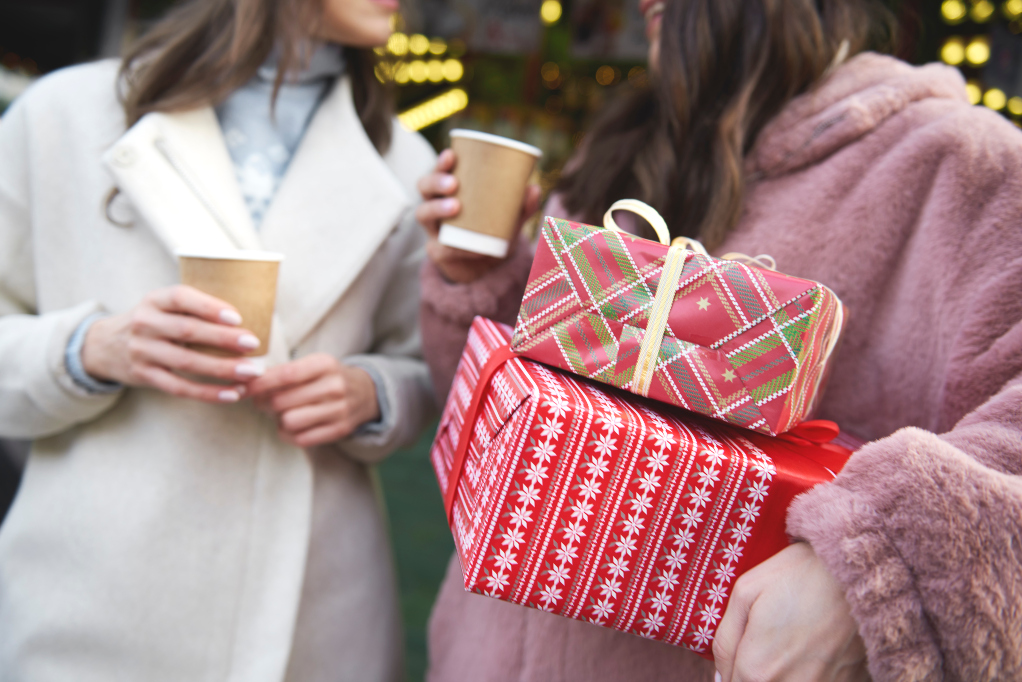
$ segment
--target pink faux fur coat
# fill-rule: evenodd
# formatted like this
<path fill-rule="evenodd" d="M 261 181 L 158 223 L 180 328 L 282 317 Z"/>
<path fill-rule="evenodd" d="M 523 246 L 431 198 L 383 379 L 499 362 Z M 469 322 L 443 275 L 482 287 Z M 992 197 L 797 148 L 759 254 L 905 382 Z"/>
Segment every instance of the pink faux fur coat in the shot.
<path fill-rule="evenodd" d="M 1022 165 L 1022 134 L 994 112 L 969 106 L 959 73 L 942 65 L 915 67 L 869 52 L 850 60 L 815 90 L 794 100 L 764 129 L 747 161 L 749 185 L 744 216 L 720 251 L 773 254 L 781 271 L 827 283 L 849 305 L 850 321 L 820 413 L 868 441 L 836 479 L 797 498 L 788 515 L 788 534 L 808 541 L 843 586 L 868 651 L 870 673 L 875 680 L 1022 680 Z M 433 613 L 430 633 L 431 681 L 712 680 L 713 666 L 683 650 L 463 592 L 454 560 Z M 478 283 L 459 287 L 445 283 L 431 267 L 423 271 L 423 329 L 426 353 L 438 387 L 447 389 L 473 311 L 510 321 L 525 278 L 529 251 L 525 250 Z"/>

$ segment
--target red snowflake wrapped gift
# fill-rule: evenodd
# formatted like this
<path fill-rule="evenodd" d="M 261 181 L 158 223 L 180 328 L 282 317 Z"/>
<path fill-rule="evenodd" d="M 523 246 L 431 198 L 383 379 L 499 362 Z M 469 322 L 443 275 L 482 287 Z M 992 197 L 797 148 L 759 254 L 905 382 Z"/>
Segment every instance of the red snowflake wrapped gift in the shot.
<path fill-rule="evenodd" d="M 431 452 L 464 572 L 466 590 L 683 646 L 707 656 L 736 576 L 787 546 L 784 514 L 793 496 L 820 482 L 831 480 L 851 453 L 846 448 L 811 442 L 831 440 L 837 429 L 829 422 L 811 422 L 778 439 L 704 419 L 670 406 L 655 403 L 517 357 L 509 350 L 510 328 L 479 317 L 474 321 Z"/>

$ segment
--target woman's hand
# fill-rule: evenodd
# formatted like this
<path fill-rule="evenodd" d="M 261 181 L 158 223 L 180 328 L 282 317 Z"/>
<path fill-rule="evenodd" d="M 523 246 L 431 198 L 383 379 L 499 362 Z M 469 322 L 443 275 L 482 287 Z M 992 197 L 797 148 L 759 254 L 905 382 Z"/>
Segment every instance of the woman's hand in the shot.
<path fill-rule="evenodd" d="M 717 631 L 713 646 L 716 667 L 723 682 L 764 681 L 869 681 L 865 648 L 840 585 L 828 571 L 808 543 L 798 542 L 741 576 L 736 583 L 726 611 Z"/>
<path fill-rule="evenodd" d="M 461 210 L 460 201 L 452 196 L 458 189 L 458 180 L 451 174 L 456 164 L 456 154 L 448 148 L 440 154 L 434 172 L 421 178 L 417 184 L 423 201 L 416 210 L 416 218 L 426 229 L 428 237 L 427 254 L 444 276 L 452 282 L 465 283 L 474 281 L 499 264 L 502 260 L 439 244 L 437 240 L 441 222 L 459 214 Z M 518 222 L 519 231 L 529 216 L 538 211 L 541 191 L 539 185 L 528 185 L 524 196 Z M 510 244 L 516 244 L 517 231 Z"/>
<path fill-rule="evenodd" d="M 329 443 L 348 436 L 365 423 L 379 419 L 380 415 L 375 383 L 364 369 L 342 364 L 332 356 L 324 353 L 317 353 L 269 369 L 264 376 L 248 384 L 249 393 L 258 407 L 277 416 L 279 438 L 303 448 Z"/>
<path fill-rule="evenodd" d="M 88 330 L 82 352 L 84 370 L 93 378 L 135 386 L 149 386 L 173 395 L 213 403 L 236 402 L 244 395 L 246 383 L 262 373 L 262 366 L 249 360 L 213 356 L 187 348 L 184 344 L 202 344 L 240 355 L 259 346 L 258 338 L 238 326 L 243 322 L 237 311 L 224 302 L 184 284 L 152 291 L 130 312 L 97 320 Z M 178 376 L 175 371 L 233 382 L 234 386 L 203 384 Z"/>

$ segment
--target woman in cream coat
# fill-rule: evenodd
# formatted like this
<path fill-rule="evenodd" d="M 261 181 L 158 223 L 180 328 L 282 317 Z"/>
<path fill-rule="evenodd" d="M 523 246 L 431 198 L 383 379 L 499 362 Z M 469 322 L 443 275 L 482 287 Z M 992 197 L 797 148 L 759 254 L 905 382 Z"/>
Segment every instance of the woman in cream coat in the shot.
<path fill-rule="evenodd" d="M 423 239 L 412 214 L 415 179 L 433 165 L 434 153 L 422 139 L 390 121 L 388 150 L 381 155 L 364 125 L 365 75 L 351 60 L 318 104 L 258 231 L 243 199 L 213 104 L 150 111 L 126 130 L 116 62 L 72 68 L 43 79 L 7 112 L 0 127 L 0 436 L 36 440 L 19 494 L 0 535 L 0 678 L 13 681 L 171 681 L 387 680 L 401 677 L 400 633 L 389 547 L 371 465 L 416 436 L 433 407 L 426 368 L 419 358 L 417 277 Z M 237 358 L 200 361 L 178 344 L 194 332 L 219 334 L 221 345 L 238 342 L 244 330 L 220 303 L 179 286 L 175 249 L 265 249 L 285 253 L 266 373 Z M 106 346 L 93 348 L 92 367 L 107 367 L 99 382 L 129 384 L 104 393 L 88 391 L 68 373 L 69 341 L 84 319 L 104 312 Z M 363 48 L 386 39 L 393 6 L 368 0 L 325 0 L 322 24 L 355 18 L 370 28 Z M 290 422 L 286 403 L 320 376 L 341 414 L 319 432 Z M 279 5 L 269 0 L 199 0 L 179 11 L 178 21 L 219 6 L 221 19 L 241 21 L 235 13 Z M 153 343 L 155 319 L 179 325 L 158 340 L 175 359 L 139 361 L 140 339 Z M 281 24 L 280 5 L 250 35 L 256 68 L 269 51 L 265 38 Z M 232 389 L 184 380 L 173 369 L 220 377 L 243 366 Z M 246 28 L 228 25 L 206 35 L 240 35 Z M 374 398 L 369 405 L 356 402 L 357 387 Z M 265 413 L 244 396 L 258 395 Z M 118 345 L 117 333 L 134 342 Z"/>

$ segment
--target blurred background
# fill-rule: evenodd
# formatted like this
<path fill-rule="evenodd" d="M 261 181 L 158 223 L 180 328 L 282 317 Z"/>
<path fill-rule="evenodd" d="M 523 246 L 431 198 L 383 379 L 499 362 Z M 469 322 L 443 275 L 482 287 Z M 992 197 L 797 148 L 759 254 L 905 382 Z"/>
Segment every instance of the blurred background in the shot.
<path fill-rule="evenodd" d="M 615 91 L 634 86 L 646 79 L 644 24 L 636 0 L 409 0 L 386 48 L 379 48 L 378 78 L 395 86 L 401 120 L 407 127 L 421 131 L 438 150 L 446 146 L 450 128 L 463 127 L 491 132 L 529 142 L 545 151 L 538 179 L 546 191 L 555 184 L 562 166 L 580 140 L 592 116 Z M 939 60 L 963 70 L 972 103 L 998 111 L 1018 126 L 1022 117 L 1022 0 L 887 0 L 902 24 L 897 56 L 916 64 Z M 170 7 L 174 0 L 0 0 L 0 112 L 39 76 L 72 63 L 116 56 Z M 378 468 L 393 530 L 406 630 L 408 679 L 421 680 L 425 669 L 425 627 L 431 605 L 453 547 L 427 453 L 433 433 L 426 432 L 415 446 L 398 453 Z M 14 496 L 28 444 L 0 441 L 0 520 Z"/>

